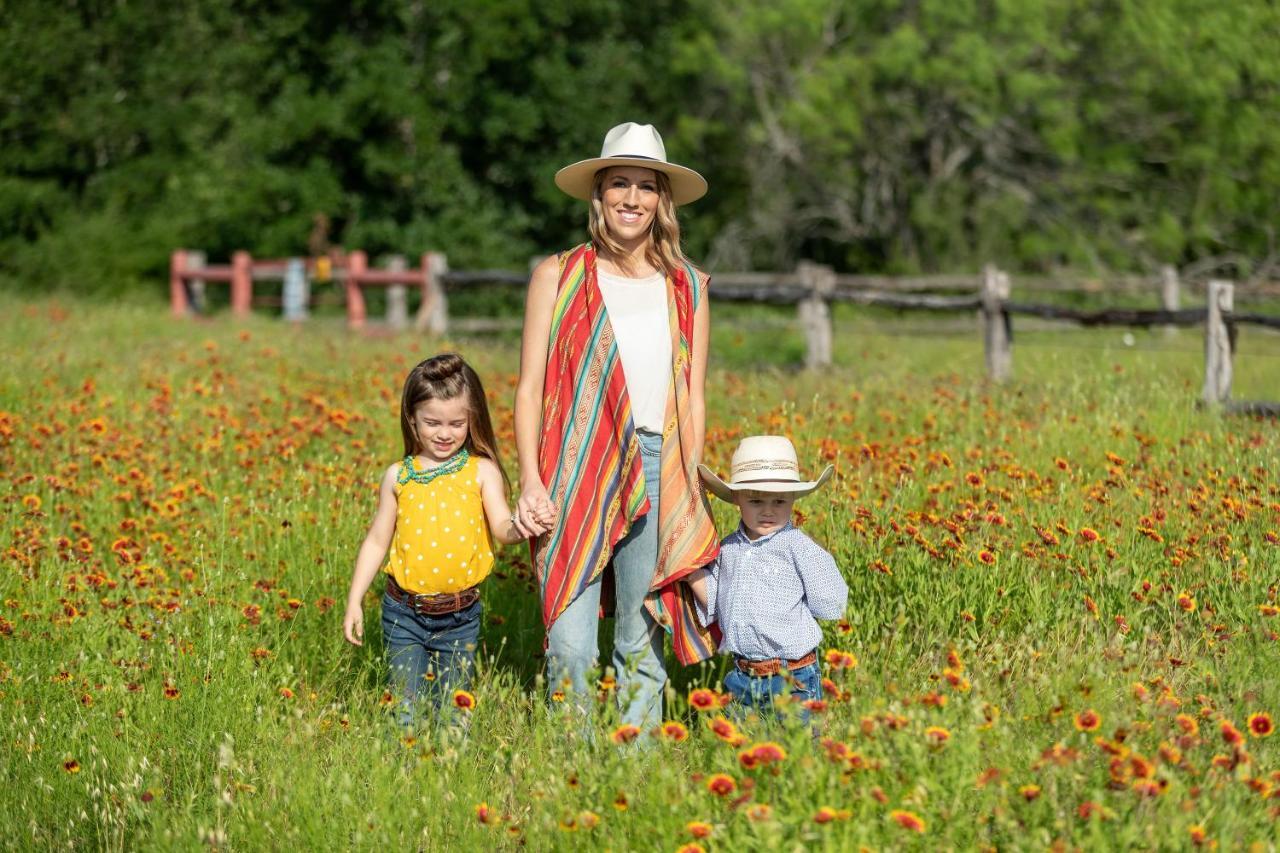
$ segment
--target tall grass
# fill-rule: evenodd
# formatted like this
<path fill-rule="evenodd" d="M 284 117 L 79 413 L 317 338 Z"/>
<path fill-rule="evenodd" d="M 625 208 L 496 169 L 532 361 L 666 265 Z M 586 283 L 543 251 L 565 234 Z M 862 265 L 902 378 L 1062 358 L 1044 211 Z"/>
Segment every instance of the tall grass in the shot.
<path fill-rule="evenodd" d="M 796 331 L 765 310 L 718 309 L 709 389 L 708 463 L 723 469 L 739 436 L 765 431 L 791 434 L 808 469 L 833 461 L 839 474 L 824 491 L 798 503 L 803 527 L 835 553 L 851 586 L 846 620 L 828 626 L 824 649 L 852 652 L 858 666 L 827 672 L 834 685 L 816 737 L 799 725 L 742 721 L 740 744 L 726 745 L 687 700 L 691 689 L 719 686 L 723 660 L 673 672 L 665 716 L 688 727 L 689 739 L 613 743 L 617 716 L 607 690 L 589 723 L 544 700 L 541 622 L 526 550 L 508 547 L 489 582 L 475 707 L 465 731 L 429 727 L 406 736 L 390 726 L 375 593 L 366 600 L 367 645 L 357 650 L 340 640 L 341 607 L 355 551 L 373 511 L 377 473 L 397 455 L 397 386 L 416 359 L 457 347 L 483 375 L 511 466 L 511 399 L 518 353 L 513 340 L 347 336 L 333 320 L 292 328 L 270 319 L 175 324 L 157 310 L 0 296 L 0 453 L 4 509 L 0 620 L 0 846 L 121 848 L 558 848 L 673 849 L 693 841 L 709 849 L 1111 846 L 1186 847 L 1199 837 L 1230 847 L 1274 841 L 1278 760 L 1274 739 L 1249 733 L 1251 714 L 1278 715 L 1276 594 L 1280 559 L 1280 440 L 1272 423 L 1229 419 L 1195 408 L 1201 365 L 1196 334 L 1139 333 L 1130 345 L 1111 332 L 1032 332 L 1015 339 L 1016 379 L 1004 388 L 985 384 L 978 334 L 944 323 L 907 337 L 885 316 L 839 311 L 836 369 L 812 375 L 794 369 L 803 347 Z M 1245 396 L 1272 397 L 1280 343 L 1260 333 L 1242 345 L 1236 376 Z M 787 757 L 749 771 L 739 753 L 776 741 Z M 721 798 L 706 789 L 717 772 L 733 777 L 736 791 Z M 733 522 L 727 506 L 715 507 L 723 531 Z"/>

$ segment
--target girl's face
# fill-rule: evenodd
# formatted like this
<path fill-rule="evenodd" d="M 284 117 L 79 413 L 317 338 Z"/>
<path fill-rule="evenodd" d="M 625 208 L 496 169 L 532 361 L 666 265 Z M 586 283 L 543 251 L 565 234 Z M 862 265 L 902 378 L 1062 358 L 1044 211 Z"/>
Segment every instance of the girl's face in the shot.
<path fill-rule="evenodd" d="M 791 519 L 793 505 L 796 499 L 793 494 L 752 491 L 736 492 L 736 503 L 740 510 L 743 525 L 746 529 L 749 537 L 754 540 L 782 529 Z"/>
<path fill-rule="evenodd" d="M 601 198 L 605 223 L 611 235 L 621 243 L 635 243 L 648 238 L 660 198 L 656 173 L 651 169 L 628 166 L 615 166 L 607 169 L 601 187 Z"/>
<path fill-rule="evenodd" d="M 416 406 L 412 420 L 419 447 L 419 453 L 428 459 L 437 463 L 444 462 L 464 445 L 468 436 L 469 424 L 469 400 L 464 394 L 448 400 L 430 399 L 422 402 Z"/>

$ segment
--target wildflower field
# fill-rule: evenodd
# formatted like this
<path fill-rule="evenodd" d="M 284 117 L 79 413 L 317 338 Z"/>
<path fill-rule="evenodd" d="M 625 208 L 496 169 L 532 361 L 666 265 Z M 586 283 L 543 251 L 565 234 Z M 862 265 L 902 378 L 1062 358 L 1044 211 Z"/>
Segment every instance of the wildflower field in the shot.
<path fill-rule="evenodd" d="M 840 314 L 835 368 L 816 376 L 791 369 L 802 345 L 793 330 L 758 331 L 755 311 L 717 313 L 709 387 L 708 462 L 722 471 L 740 435 L 788 432 L 808 472 L 830 460 L 838 473 L 824 491 L 798 502 L 800 524 L 837 556 L 851 587 L 846 619 L 825 625 L 826 701 L 812 708 L 817 733 L 793 721 L 733 720 L 721 706 L 722 660 L 673 672 L 662 729 L 648 734 L 618 727 L 610 674 L 600 673 L 598 717 L 585 726 L 544 698 L 538 601 L 525 548 L 507 548 L 487 585 L 480 668 L 461 730 L 394 731 L 378 627 L 378 582 L 366 603 L 366 646 L 341 641 L 340 617 L 354 555 L 373 511 L 379 472 L 399 455 L 398 387 L 411 364 L 446 347 L 461 350 L 486 381 L 508 468 L 517 344 L 510 336 L 436 341 L 410 336 L 350 336 L 328 319 L 293 328 L 274 319 L 173 323 L 159 308 L 26 299 L 0 295 L 0 549 L 0 848 L 461 849 L 819 849 L 1274 848 L 1280 819 L 1280 530 L 1280 435 L 1274 422 L 1229 418 L 1194 407 L 1203 369 L 1198 333 L 1137 332 L 1130 347 L 1114 332 L 1030 332 L 1015 339 L 1015 380 L 1000 389 L 985 384 L 978 334 L 894 336 L 889 318 Z M 1241 397 L 1279 397 L 1280 337 L 1242 333 L 1236 373 Z M 716 506 L 723 533 L 732 516 Z"/>

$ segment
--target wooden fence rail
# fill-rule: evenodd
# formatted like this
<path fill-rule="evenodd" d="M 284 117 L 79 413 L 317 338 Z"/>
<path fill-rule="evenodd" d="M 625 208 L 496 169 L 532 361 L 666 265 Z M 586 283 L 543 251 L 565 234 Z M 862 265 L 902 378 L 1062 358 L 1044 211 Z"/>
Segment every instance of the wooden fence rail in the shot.
<path fill-rule="evenodd" d="M 1264 283 L 1239 291 L 1231 281 L 1205 281 L 1205 308 L 1181 308 L 1180 299 L 1185 286 L 1174 267 L 1165 266 L 1155 278 L 1130 277 L 1108 280 L 1019 277 L 1019 291 L 1148 293 L 1159 297 L 1160 308 L 1109 308 L 1088 310 L 1053 304 L 1013 300 L 1010 275 L 989 264 L 979 275 L 889 276 L 845 275 L 819 264 L 802 260 L 794 272 L 724 272 L 713 275 L 709 296 L 719 301 L 796 305 L 798 323 L 806 339 L 805 366 L 818 370 L 833 363 L 830 303 L 840 302 L 910 311 L 980 313 L 988 378 L 1000 383 L 1012 376 L 1013 315 L 1029 316 L 1093 327 L 1165 328 L 1172 335 L 1180 327 L 1205 326 L 1205 380 L 1201 395 L 1204 404 L 1280 416 L 1280 404 L 1231 402 L 1232 364 L 1238 327 L 1250 324 L 1280 330 L 1280 316 L 1234 310 L 1237 296 L 1280 297 L 1280 284 Z M 408 327 L 408 287 L 421 294 L 412 327 L 437 335 L 447 334 L 450 324 L 445 287 L 525 286 L 529 273 L 506 270 L 450 270 L 444 253 L 423 253 L 418 269 L 409 268 L 403 256 L 389 256 L 382 269 L 371 269 L 363 250 L 319 259 L 255 260 L 247 252 L 236 252 L 228 266 L 207 265 L 203 252 L 176 250 L 171 259 L 170 293 L 173 314 L 188 315 L 207 283 L 228 283 L 233 314 L 246 315 L 253 305 L 253 280 L 283 280 L 284 317 L 293 320 L 306 319 L 311 280 L 334 280 L 343 287 L 348 327 L 357 330 L 367 325 L 366 288 L 387 288 L 387 326 L 398 329 Z M 467 325 L 477 331 L 517 325 L 475 320 Z"/>

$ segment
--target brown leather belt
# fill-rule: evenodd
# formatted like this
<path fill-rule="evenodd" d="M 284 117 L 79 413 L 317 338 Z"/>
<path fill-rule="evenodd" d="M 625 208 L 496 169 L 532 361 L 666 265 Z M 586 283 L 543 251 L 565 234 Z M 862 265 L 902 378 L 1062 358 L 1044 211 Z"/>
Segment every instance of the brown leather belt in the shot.
<path fill-rule="evenodd" d="M 817 649 L 800 658 L 792 660 L 773 659 L 758 661 L 749 660 L 744 658 L 737 658 L 735 662 L 737 669 L 753 677 L 765 677 L 779 674 L 784 668 L 789 671 L 799 669 L 814 664 L 817 660 Z"/>
<path fill-rule="evenodd" d="M 435 616 L 451 614 L 470 606 L 479 598 L 479 586 L 473 586 L 455 593 L 427 594 L 415 594 L 404 589 L 388 574 L 386 589 L 388 595 L 394 600 L 404 604 L 418 614 Z"/>

